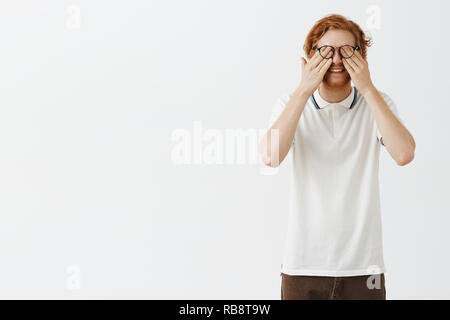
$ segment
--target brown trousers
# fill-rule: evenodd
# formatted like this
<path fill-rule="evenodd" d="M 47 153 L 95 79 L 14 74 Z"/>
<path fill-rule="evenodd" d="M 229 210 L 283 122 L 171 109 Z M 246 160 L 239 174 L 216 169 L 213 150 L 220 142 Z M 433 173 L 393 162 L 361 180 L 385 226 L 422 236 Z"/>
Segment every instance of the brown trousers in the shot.
<path fill-rule="evenodd" d="M 320 276 L 308 276 L 288 275 L 281 272 L 281 300 L 386 300 L 385 279 L 384 274 L 340 277 Z"/>

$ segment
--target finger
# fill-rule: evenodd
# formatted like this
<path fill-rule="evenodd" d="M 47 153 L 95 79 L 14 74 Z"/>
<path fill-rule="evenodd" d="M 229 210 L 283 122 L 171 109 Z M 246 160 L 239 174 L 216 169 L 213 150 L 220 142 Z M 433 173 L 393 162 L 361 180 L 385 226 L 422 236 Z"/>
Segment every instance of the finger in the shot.
<path fill-rule="evenodd" d="M 316 69 L 320 71 L 323 66 L 330 62 L 332 62 L 332 59 L 326 59 L 322 58 L 322 59 L 316 68 Z"/>
<path fill-rule="evenodd" d="M 314 53 L 309 59 L 308 57 L 307 63 L 311 63 L 312 61 L 316 60 L 319 55 L 318 49 L 317 51 L 316 49 Z"/>
<path fill-rule="evenodd" d="M 330 67 L 332 63 L 332 59 L 327 59 L 327 61 L 323 64 L 322 65 L 320 69 L 321 74 L 322 73 L 325 73 Z"/>
<path fill-rule="evenodd" d="M 353 58 L 348 58 L 350 59 L 342 59 L 344 60 L 352 67 L 354 71 L 358 70 L 359 68 L 359 66 L 351 59 Z"/>
<path fill-rule="evenodd" d="M 355 70 L 362 67 L 362 64 L 356 57 L 354 53 L 350 58 L 346 59 L 352 66 Z M 352 52 L 352 50 L 348 48 L 343 47 L 341 50 L 343 50 L 346 55 L 350 55 Z"/>
<path fill-rule="evenodd" d="M 316 52 L 313 56 L 309 61 L 308 64 L 312 67 L 310 68 L 314 68 L 321 62 L 322 58 L 320 55 L 318 51 L 316 51 Z"/>
<path fill-rule="evenodd" d="M 353 55 L 350 59 L 360 68 L 362 68 L 364 66 L 364 62 L 358 57 L 357 52 L 356 50 L 354 55 L 353 53 Z"/>
<path fill-rule="evenodd" d="M 366 59 L 363 58 L 361 52 L 360 54 L 360 50 L 355 50 L 355 55 L 358 60 L 363 63 L 366 63 L 367 62 Z"/>
<path fill-rule="evenodd" d="M 330 60 L 332 59 L 326 59 L 322 58 L 319 62 L 317 66 L 315 68 L 316 70 L 320 70 L 324 64 L 325 64 Z"/>
<path fill-rule="evenodd" d="M 305 64 L 306 66 L 306 62 L 307 63 L 305 58 L 303 56 L 300 60 L 301 66 L 301 68 L 303 71 Z"/>
<path fill-rule="evenodd" d="M 346 69 L 350 74 L 351 76 L 354 72 L 354 70 L 352 66 L 348 63 L 346 59 L 342 59 L 344 65 Z"/>
<path fill-rule="evenodd" d="M 317 55 L 314 60 L 314 61 L 311 62 L 312 68 L 317 68 L 320 63 L 324 60 L 326 60 L 320 54 L 318 50 L 317 51 L 316 53 Z M 328 54 L 331 49 L 328 46 L 323 53 L 324 55 Z"/>

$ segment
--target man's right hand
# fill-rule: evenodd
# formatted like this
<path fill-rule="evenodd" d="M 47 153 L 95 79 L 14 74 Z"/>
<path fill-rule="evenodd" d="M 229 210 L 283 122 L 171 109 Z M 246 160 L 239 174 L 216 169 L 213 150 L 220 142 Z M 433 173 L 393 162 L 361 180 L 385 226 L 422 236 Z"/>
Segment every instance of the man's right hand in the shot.
<path fill-rule="evenodd" d="M 308 62 L 306 62 L 305 58 L 301 57 L 302 78 L 300 83 L 299 90 L 303 92 L 309 96 L 313 94 L 319 86 L 322 81 L 325 74 L 331 65 L 333 59 L 323 59 L 317 50 L 316 52 Z M 325 53 L 323 54 L 327 54 L 331 49 L 327 47 Z"/>

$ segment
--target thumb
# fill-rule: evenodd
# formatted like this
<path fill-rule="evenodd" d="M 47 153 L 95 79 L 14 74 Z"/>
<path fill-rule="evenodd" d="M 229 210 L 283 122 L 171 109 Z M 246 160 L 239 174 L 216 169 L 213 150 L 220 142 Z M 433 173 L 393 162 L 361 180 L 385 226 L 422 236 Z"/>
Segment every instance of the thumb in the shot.
<path fill-rule="evenodd" d="M 305 65 L 306 65 L 306 61 L 304 57 L 303 56 L 300 60 L 301 64 L 302 71 Z"/>

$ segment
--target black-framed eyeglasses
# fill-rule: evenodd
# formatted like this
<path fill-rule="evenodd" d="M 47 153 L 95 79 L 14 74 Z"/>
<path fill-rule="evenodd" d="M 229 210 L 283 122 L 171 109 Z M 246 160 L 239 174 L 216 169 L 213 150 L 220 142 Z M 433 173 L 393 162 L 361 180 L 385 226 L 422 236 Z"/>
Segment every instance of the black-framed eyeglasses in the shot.
<path fill-rule="evenodd" d="M 345 46 L 337 47 L 339 53 L 342 58 L 347 59 L 351 58 L 354 54 L 356 50 L 360 50 L 360 47 L 356 46 L 344 45 Z M 336 48 L 332 46 L 326 45 L 325 45 L 318 48 L 314 47 L 314 50 L 318 50 L 320 55 L 324 59 L 330 59 L 334 56 L 335 50 Z M 326 51 L 328 50 L 325 49 L 330 48 L 331 50 Z"/>

